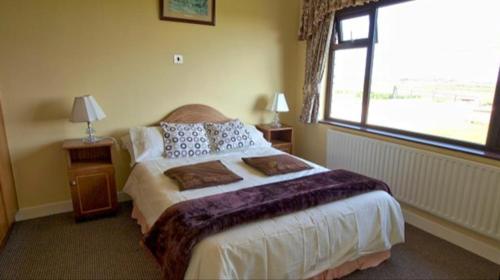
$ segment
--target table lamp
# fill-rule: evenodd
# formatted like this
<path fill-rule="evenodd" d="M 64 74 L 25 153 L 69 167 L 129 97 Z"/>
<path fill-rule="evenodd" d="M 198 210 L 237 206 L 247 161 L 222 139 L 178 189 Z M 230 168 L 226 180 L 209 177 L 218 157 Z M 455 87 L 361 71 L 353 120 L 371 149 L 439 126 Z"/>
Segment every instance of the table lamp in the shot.
<path fill-rule="evenodd" d="M 275 93 L 273 97 L 272 101 L 267 108 L 268 111 L 270 111 L 274 112 L 274 117 L 272 123 L 269 125 L 275 128 L 277 128 L 281 127 L 281 125 L 279 117 L 279 113 L 282 112 L 288 112 L 289 110 L 285 97 L 284 93 Z"/>
<path fill-rule="evenodd" d="M 93 122 L 101 120 L 105 118 L 106 116 L 102 109 L 96 101 L 93 96 L 89 95 L 84 95 L 86 96 L 75 97 L 71 116 L 70 121 L 73 122 L 87 122 L 87 137 L 82 139 L 83 142 L 92 144 L 97 142 L 101 139 L 95 136 L 95 131 L 92 126 Z"/>

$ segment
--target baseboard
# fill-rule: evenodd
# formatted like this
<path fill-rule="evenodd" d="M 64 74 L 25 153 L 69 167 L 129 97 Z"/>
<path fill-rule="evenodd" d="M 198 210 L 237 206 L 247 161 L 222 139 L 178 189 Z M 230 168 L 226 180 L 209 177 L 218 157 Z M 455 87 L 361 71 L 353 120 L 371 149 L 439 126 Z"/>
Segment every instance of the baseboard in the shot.
<path fill-rule="evenodd" d="M 15 222 L 26 220 L 47 216 L 57 214 L 69 212 L 73 211 L 72 200 L 67 200 L 65 201 L 51 203 L 33 207 L 22 208 L 17 211 L 15 218 Z M 132 199 L 125 193 L 123 192 L 118 192 L 118 201 L 121 202 L 127 201 Z"/>
<path fill-rule="evenodd" d="M 500 265 L 500 248 L 477 239 L 453 229 L 435 221 L 428 219 L 409 210 L 403 208 L 403 214 L 407 223 L 451 243 Z"/>

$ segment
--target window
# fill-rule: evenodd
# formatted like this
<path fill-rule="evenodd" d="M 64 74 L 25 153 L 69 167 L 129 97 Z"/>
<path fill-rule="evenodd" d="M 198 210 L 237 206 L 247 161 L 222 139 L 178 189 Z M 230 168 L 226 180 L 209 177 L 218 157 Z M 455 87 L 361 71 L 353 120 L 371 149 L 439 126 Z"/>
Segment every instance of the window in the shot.
<path fill-rule="evenodd" d="M 480 0 L 471 4 L 465 1 L 443 0 L 438 1 L 432 0 L 404 1 L 391 0 L 343 10 L 336 13 L 335 30 L 332 40 L 328 73 L 327 100 L 325 119 L 337 122 L 425 139 L 485 150 L 500 151 L 500 110 L 494 110 L 495 104 L 500 102 L 500 68 L 500 26 L 497 13 L 500 8 L 499 0 Z"/>
<path fill-rule="evenodd" d="M 360 39 L 368 38 L 369 32 L 369 15 L 359 16 L 353 18 L 349 18 L 343 19 L 338 21 L 339 31 L 339 41 L 345 42 L 346 41 L 352 41 Z"/>
<path fill-rule="evenodd" d="M 331 96 L 331 104 L 336 106 L 331 108 L 331 116 L 335 118 L 342 118 L 350 121 L 357 122 L 361 122 L 363 87 L 363 83 L 365 74 L 366 54 L 366 48 L 355 48 L 351 49 L 340 50 L 335 52 L 335 62 L 333 72 L 336 73 L 333 79 L 334 88 L 332 89 Z"/>

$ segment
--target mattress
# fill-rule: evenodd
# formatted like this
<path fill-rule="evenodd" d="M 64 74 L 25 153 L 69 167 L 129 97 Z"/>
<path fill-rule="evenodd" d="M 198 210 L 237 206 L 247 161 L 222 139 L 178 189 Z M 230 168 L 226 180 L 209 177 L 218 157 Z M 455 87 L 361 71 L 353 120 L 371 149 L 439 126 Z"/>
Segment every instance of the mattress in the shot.
<path fill-rule="evenodd" d="M 350 261 L 378 252 L 390 249 L 393 245 L 404 241 L 404 221 L 399 204 L 392 196 L 382 191 L 375 191 L 290 214 L 238 226 L 206 238 L 196 245 L 185 279 L 268 279 L 272 278 L 289 279 L 306 279 Z M 134 200 L 134 205 L 143 216 L 146 224 L 146 228 L 150 228 L 166 208 L 178 202 L 216 194 L 314 174 L 328 170 L 306 160 L 313 168 L 305 171 L 270 177 L 263 175 L 242 162 L 241 157 L 270 155 L 283 153 L 277 149 L 260 147 L 207 156 L 181 159 L 160 159 L 143 162 L 135 166 L 128 179 L 124 189 Z M 173 167 L 216 159 L 221 160 L 228 168 L 245 180 L 226 185 L 180 192 L 175 182 L 163 175 L 163 171 Z"/>

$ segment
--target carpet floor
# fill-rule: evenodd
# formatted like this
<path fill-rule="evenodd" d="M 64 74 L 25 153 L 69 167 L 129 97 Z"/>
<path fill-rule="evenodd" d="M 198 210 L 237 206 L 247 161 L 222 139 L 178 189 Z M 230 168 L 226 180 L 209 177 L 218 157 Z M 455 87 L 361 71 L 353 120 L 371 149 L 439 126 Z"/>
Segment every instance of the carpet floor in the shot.
<path fill-rule="evenodd" d="M 139 228 L 130 217 L 131 203 L 121 204 L 121 209 L 117 216 L 79 223 L 75 223 L 71 213 L 62 214 L 20 222 L 15 224 L 6 245 L 0 253 L 0 279 L 159 279 L 161 275 L 154 262 L 139 245 L 141 234 Z M 348 275 L 348 279 L 499 279 L 500 266 L 413 227 L 406 225 L 406 243 L 393 247 L 392 257 L 378 267 Z"/>

